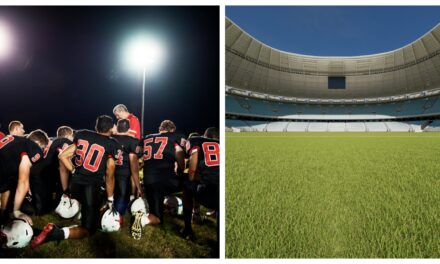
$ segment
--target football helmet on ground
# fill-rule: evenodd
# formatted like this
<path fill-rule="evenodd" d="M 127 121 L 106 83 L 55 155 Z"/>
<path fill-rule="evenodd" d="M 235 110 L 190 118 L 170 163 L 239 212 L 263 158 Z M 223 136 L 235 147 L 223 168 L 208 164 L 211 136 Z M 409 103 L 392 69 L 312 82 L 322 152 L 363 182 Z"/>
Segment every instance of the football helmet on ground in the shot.
<path fill-rule="evenodd" d="M 101 220 L 101 228 L 103 232 L 114 232 L 119 230 L 121 226 L 121 215 L 116 210 L 108 209 L 104 212 L 104 213 Z"/>
<path fill-rule="evenodd" d="M 33 234 L 33 230 L 29 223 L 22 219 L 14 219 L 8 224 L 0 229 L 0 237 L 3 237 L 2 242 L 5 243 L 1 246 L 8 248 L 22 248 L 28 245 L 32 238 Z"/>
<path fill-rule="evenodd" d="M 140 197 L 133 201 L 133 202 L 130 209 L 132 215 L 135 215 L 136 212 L 141 212 L 145 214 L 147 214 L 149 211 L 149 206 L 147 200 L 143 198 Z"/>
<path fill-rule="evenodd" d="M 55 211 L 60 217 L 65 218 L 71 218 L 78 214 L 80 211 L 80 206 L 79 202 L 75 199 L 73 199 L 68 196 L 64 194 L 61 198 L 60 202 L 56 208 Z"/>

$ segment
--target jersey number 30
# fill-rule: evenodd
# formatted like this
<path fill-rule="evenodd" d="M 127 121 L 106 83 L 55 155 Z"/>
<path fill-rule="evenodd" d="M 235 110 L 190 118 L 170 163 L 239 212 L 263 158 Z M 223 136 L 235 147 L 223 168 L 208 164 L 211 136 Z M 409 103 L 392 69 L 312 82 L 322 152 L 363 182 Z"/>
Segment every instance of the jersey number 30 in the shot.
<path fill-rule="evenodd" d="M 102 161 L 105 151 L 104 147 L 101 146 L 97 144 L 92 144 L 89 149 L 89 142 L 85 140 L 78 140 L 77 144 L 77 148 L 76 152 L 77 156 L 75 159 L 75 163 L 77 166 L 81 166 L 81 165 L 86 169 L 92 172 L 96 172 L 98 169 Z M 92 163 L 92 159 L 95 155 L 95 159 Z"/>

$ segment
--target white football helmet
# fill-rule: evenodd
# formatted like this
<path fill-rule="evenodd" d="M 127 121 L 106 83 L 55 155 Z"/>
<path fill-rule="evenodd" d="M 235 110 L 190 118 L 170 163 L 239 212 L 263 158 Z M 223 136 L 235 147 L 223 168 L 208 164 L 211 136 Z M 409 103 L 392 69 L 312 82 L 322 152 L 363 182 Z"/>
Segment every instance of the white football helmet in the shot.
<path fill-rule="evenodd" d="M 143 214 L 147 214 L 149 211 L 149 206 L 147 200 L 142 198 L 143 197 L 140 197 L 133 201 L 133 202 L 130 209 L 132 215 L 139 211 L 145 213 Z"/>
<path fill-rule="evenodd" d="M 165 212 L 166 212 L 172 215 L 182 215 L 183 213 L 183 204 L 182 200 L 179 197 L 172 195 L 168 196 L 166 196 L 164 200 L 164 206 Z"/>
<path fill-rule="evenodd" d="M 28 245 L 31 240 L 33 235 L 33 231 L 29 223 L 22 219 L 15 219 L 8 224 L 0 229 L 1 236 L 6 237 L 4 246 L 7 248 L 22 248 Z"/>
<path fill-rule="evenodd" d="M 79 202 L 75 199 L 71 199 L 69 196 L 65 195 L 64 194 L 61 198 L 60 202 L 56 208 L 55 211 L 57 214 L 63 218 L 71 218 L 78 214 L 80 210 L 80 206 Z"/>
<path fill-rule="evenodd" d="M 121 226 L 121 216 L 116 210 L 112 211 L 111 209 L 107 209 L 103 215 L 101 221 L 101 227 L 103 232 L 114 232 L 119 230 Z"/>

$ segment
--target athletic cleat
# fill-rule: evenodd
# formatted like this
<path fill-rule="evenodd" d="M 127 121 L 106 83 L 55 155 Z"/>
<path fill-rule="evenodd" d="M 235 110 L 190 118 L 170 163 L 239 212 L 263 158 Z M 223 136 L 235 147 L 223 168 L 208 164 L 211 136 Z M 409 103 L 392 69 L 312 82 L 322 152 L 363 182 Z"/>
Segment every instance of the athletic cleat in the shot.
<path fill-rule="evenodd" d="M 58 241 L 64 239 L 64 232 L 58 227 L 54 224 L 52 223 L 48 223 L 44 228 L 42 232 L 37 236 L 32 239 L 31 244 L 31 248 L 34 249 L 40 245 L 46 242 L 51 241 Z"/>
<path fill-rule="evenodd" d="M 131 227 L 131 233 L 132 237 L 136 240 L 138 240 L 141 238 L 142 234 L 142 225 L 141 220 L 144 214 L 144 213 L 139 211 L 137 212 L 136 212 L 134 216 L 135 216 L 133 223 Z"/>

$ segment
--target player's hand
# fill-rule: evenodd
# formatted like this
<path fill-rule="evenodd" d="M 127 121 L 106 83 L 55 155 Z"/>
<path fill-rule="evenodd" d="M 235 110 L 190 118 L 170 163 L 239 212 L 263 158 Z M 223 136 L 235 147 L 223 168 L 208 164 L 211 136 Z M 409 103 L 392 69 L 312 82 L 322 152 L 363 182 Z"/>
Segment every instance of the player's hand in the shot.
<path fill-rule="evenodd" d="M 113 216 L 117 214 L 118 214 L 118 212 L 115 207 L 112 207 L 111 210 L 111 212 Z"/>
<path fill-rule="evenodd" d="M 64 190 L 62 196 L 67 197 L 70 199 L 71 199 L 71 195 L 69 191 L 67 189 L 65 192 Z"/>
<path fill-rule="evenodd" d="M 108 197 L 107 202 L 107 207 L 111 210 L 113 210 L 113 204 L 114 200 L 112 195 L 111 197 Z"/>
<path fill-rule="evenodd" d="M 142 189 L 143 188 L 137 188 L 138 194 L 137 192 L 138 197 L 140 197 L 144 198 L 144 193 Z"/>
<path fill-rule="evenodd" d="M 32 221 L 31 217 L 26 214 L 21 212 L 21 211 L 18 210 L 13 212 L 14 217 L 20 219 L 24 220 L 30 224 L 31 225 L 33 225 L 33 221 Z"/>

